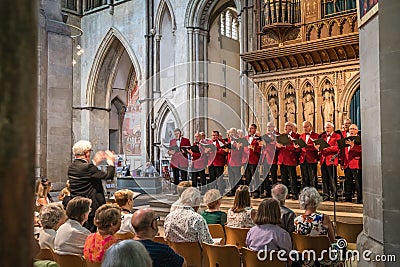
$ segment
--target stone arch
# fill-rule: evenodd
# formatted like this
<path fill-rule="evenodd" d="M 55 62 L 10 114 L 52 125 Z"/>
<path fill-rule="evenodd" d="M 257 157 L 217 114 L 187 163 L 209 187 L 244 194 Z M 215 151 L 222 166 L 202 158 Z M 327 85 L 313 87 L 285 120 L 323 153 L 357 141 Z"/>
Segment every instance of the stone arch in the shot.
<path fill-rule="evenodd" d="M 332 87 L 333 87 L 333 83 L 334 84 L 332 80 L 332 79 L 327 76 L 323 76 L 325 77 L 322 77 L 321 82 L 320 82 L 318 87 L 319 89 L 319 93 L 321 93 L 322 95 L 323 91 L 323 87 L 327 79 L 331 85 L 332 83 Z"/>
<path fill-rule="evenodd" d="M 323 123 L 325 123 L 328 121 L 335 123 L 335 121 L 337 117 L 337 93 L 332 82 L 328 77 L 324 77 L 321 81 L 319 88 L 320 88 L 321 98 L 321 115 Z"/>
<path fill-rule="evenodd" d="M 154 121 L 156 126 L 155 131 L 155 138 L 156 138 L 155 142 L 160 142 L 161 140 L 160 138 L 162 127 L 169 113 L 171 113 L 175 120 L 177 124 L 176 126 L 177 128 L 181 128 L 182 127 L 182 123 L 180 119 L 180 117 L 172 103 L 167 99 L 164 99 L 164 101 L 161 105 L 157 112 L 157 116 L 155 117 L 155 121 Z"/>
<path fill-rule="evenodd" d="M 341 111 L 344 117 L 349 114 L 351 100 L 353 96 L 356 91 L 360 86 L 360 75 L 359 73 L 353 77 L 347 84 L 343 90 L 343 94 L 341 96 L 338 102 L 338 110 Z"/>
<path fill-rule="evenodd" d="M 294 86 L 291 81 L 288 81 L 284 86 L 283 94 L 284 100 L 283 107 L 284 105 L 284 111 L 281 113 L 284 113 L 285 121 L 286 122 L 291 121 L 289 122 L 297 123 L 297 113 L 298 115 L 297 108 L 297 99 L 296 90 Z"/>
<path fill-rule="evenodd" d="M 315 110 L 316 104 L 316 98 L 315 89 L 312 83 L 307 79 L 303 82 L 299 95 L 299 110 L 301 106 L 301 121 L 307 121 L 311 122 L 312 125 L 315 126 L 315 118 L 316 108 Z"/>
<path fill-rule="evenodd" d="M 351 22 L 348 21 L 348 19 L 344 19 L 341 26 L 342 32 L 342 34 L 347 34 L 353 32 L 352 29 Z"/>
<path fill-rule="evenodd" d="M 132 50 L 128 42 L 120 32 L 116 28 L 111 28 L 104 38 L 99 47 L 95 56 L 89 75 L 88 83 L 86 91 L 86 102 L 89 107 L 101 107 L 107 109 L 110 107 L 110 92 L 112 83 L 114 79 L 115 72 L 118 62 L 124 51 L 126 51 L 130 58 L 134 68 L 137 81 L 141 80 L 141 72 L 139 63 L 136 56 Z M 110 69 L 114 70 L 108 74 L 108 80 L 99 79 L 102 75 L 106 76 Z"/>
<path fill-rule="evenodd" d="M 330 36 L 337 36 L 341 34 L 341 28 L 339 24 L 336 20 L 332 20 L 330 24 Z"/>
<path fill-rule="evenodd" d="M 171 19 L 172 27 L 172 32 L 174 33 L 177 28 L 176 24 L 176 20 L 174 12 L 171 4 L 169 0 L 161 0 L 158 6 L 156 14 L 155 23 L 155 27 L 156 33 L 160 34 L 162 31 L 162 23 L 163 17 L 166 11 L 168 11 L 170 15 Z"/>
<path fill-rule="evenodd" d="M 314 40 L 318 39 L 318 32 L 316 26 L 312 25 L 314 26 L 310 27 L 308 35 L 308 41 Z"/>
<path fill-rule="evenodd" d="M 321 38 L 326 38 L 330 36 L 329 25 L 325 24 L 327 23 L 322 23 L 320 29 L 320 38 L 323 39 Z"/>

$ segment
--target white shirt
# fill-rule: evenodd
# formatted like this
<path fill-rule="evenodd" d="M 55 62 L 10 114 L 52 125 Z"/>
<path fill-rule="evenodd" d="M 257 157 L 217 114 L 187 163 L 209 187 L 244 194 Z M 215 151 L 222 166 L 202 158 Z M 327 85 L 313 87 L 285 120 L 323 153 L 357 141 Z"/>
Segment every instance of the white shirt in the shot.
<path fill-rule="evenodd" d="M 205 220 L 200 214 L 196 213 L 192 207 L 186 206 L 178 206 L 175 210 L 167 215 L 164 222 L 165 234 L 165 238 L 173 242 L 205 242 L 213 245 L 213 240 L 209 231 L 207 224 Z"/>
<path fill-rule="evenodd" d="M 91 232 L 86 228 L 81 225 L 78 221 L 69 219 L 62 225 L 61 225 L 57 232 L 54 243 L 54 248 L 56 253 L 61 254 L 78 254 L 83 255 L 83 251 L 85 242 L 87 237 Z"/>

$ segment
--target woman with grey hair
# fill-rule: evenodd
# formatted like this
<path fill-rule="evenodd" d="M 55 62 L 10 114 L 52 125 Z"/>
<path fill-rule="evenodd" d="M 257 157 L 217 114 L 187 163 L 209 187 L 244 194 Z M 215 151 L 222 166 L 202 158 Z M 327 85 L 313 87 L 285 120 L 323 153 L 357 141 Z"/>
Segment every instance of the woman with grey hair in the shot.
<path fill-rule="evenodd" d="M 105 253 L 101 266 L 104 267 L 128 267 L 135 266 L 152 267 L 152 262 L 151 258 L 146 249 L 139 241 L 131 240 L 124 240 L 119 242 L 112 245 Z"/>
<path fill-rule="evenodd" d="M 306 211 L 302 214 L 295 218 L 294 222 L 295 228 L 295 232 L 299 234 L 306 235 L 316 236 L 317 235 L 327 235 L 332 243 L 334 240 L 334 232 L 333 228 L 332 223 L 328 215 L 317 212 L 317 208 L 322 201 L 322 197 L 314 187 L 305 187 L 302 191 L 299 198 L 300 208 Z"/>
<path fill-rule="evenodd" d="M 43 228 L 39 231 L 39 244 L 41 248 L 49 248 L 54 250 L 54 243 L 56 232 L 60 226 L 64 223 L 67 217 L 64 209 L 61 203 L 50 203 L 43 207 L 40 212 L 39 219 L 41 224 Z"/>

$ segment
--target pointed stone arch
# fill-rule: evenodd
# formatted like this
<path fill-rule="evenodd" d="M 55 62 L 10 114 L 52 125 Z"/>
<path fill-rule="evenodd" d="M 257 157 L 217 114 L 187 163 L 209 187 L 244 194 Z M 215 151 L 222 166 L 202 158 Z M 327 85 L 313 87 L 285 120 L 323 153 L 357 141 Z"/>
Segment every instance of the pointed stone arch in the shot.
<path fill-rule="evenodd" d="M 156 15 L 155 20 L 155 27 L 156 33 L 161 34 L 162 30 L 162 23 L 163 17 L 166 11 L 168 11 L 170 15 L 171 19 L 172 27 L 172 33 L 174 33 L 175 32 L 177 28 L 176 24 L 176 20 L 174 12 L 171 4 L 169 0 L 161 0 L 158 6 Z"/>
<path fill-rule="evenodd" d="M 141 79 L 141 72 L 139 63 L 136 56 L 132 50 L 128 42 L 120 32 L 116 28 L 111 28 L 103 39 L 98 49 L 93 61 L 92 67 L 90 71 L 86 93 L 86 102 L 89 107 L 101 107 L 107 109 L 110 107 L 110 90 L 115 74 L 115 70 L 124 51 L 126 51 L 134 67 L 136 78 L 139 82 Z M 109 68 L 113 70 L 106 81 L 102 81 L 99 85 L 99 79 L 102 73 L 109 71 Z M 102 89 L 101 93 L 98 92 Z"/>
<path fill-rule="evenodd" d="M 360 75 L 359 73 L 353 77 L 347 84 L 345 88 L 343 90 L 343 94 L 342 94 L 338 104 L 338 110 L 343 112 L 343 115 L 347 115 L 349 113 L 351 100 L 354 94 L 360 86 Z"/>
<path fill-rule="evenodd" d="M 332 80 L 332 79 L 327 76 L 323 76 L 325 77 L 322 77 L 321 82 L 320 82 L 318 87 L 319 89 L 319 93 L 321 93 L 322 95 L 323 91 L 324 85 L 326 82 L 326 81 L 330 81 L 329 82 L 332 86 L 332 88 L 334 84 Z"/>
<path fill-rule="evenodd" d="M 160 136 L 163 125 L 169 113 L 171 113 L 175 120 L 177 124 L 176 126 L 177 128 L 181 128 L 182 126 L 182 122 L 181 122 L 179 114 L 178 115 L 177 110 L 174 106 L 168 99 L 164 99 L 164 100 L 157 112 L 157 116 L 155 117 L 155 121 L 154 121 L 156 126 L 155 131 L 155 142 L 160 142 Z"/>

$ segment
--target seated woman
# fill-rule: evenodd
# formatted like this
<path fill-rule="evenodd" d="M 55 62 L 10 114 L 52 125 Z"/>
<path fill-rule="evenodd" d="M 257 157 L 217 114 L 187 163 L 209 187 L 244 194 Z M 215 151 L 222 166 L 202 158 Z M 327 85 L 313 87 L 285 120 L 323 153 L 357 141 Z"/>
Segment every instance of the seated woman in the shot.
<path fill-rule="evenodd" d="M 259 206 L 254 221 L 256 226 L 252 227 L 247 234 L 246 243 L 247 247 L 252 250 L 256 251 L 263 250 L 267 247 L 268 251 L 273 250 L 277 251 L 279 250 L 283 250 L 289 253 L 292 248 L 291 238 L 288 232 L 280 227 L 281 221 L 281 215 L 279 203 L 275 200 L 271 198 L 263 200 Z"/>
<path fill-rule="evenodd" d="M 207 191 L 204 196 L 203 199 L 203 203 L 207 205 L 207 209 L 201 214 L 208 224 L 219 224 L 223 225 L 226 223 L 227 219 L 227 214 L 224 212 L 220 210 L 221 202 L 221 196 L 219 190 L 215 189 L 210 189 L 212 190 Z"/>
<path fill-rule="evenodd" d="M 250 196 L 249 187 L 246 185 L 240 185 L 236 191 L 235 196 L 233 207 L 228 210 L 226 226 L 236 228 L 249 228 L 254 226 L 253 218 L 255 217 L 256 211 L 250 207 Z"/>
<path fill-rule="evenodd" d="M 89 235 L 86 240 L 84 248 L 84 256 L 87 261 L 94 262 L 101 262 L 103 258 L 105 252 L 110 246 L 119 240 L 113 236 L 120 228 L 121 224 L 121 212 L 119 208 L 114 205 L 110 204 L 104 204 L 97 209 L 95 214 L 94 223 L 97 227 L 97 232 Z"/>
<path fill-rule="evenodd" d="M 190 181 L 183 181 L 179 183 L 177 187 L 178 200 L 173 203 L 170 208 L 170 212 L 172 212 L 177 208 L 180 206 L 181 200 L 181 196 L 184 191 L 189 188 L 192 187 L 192 182 Z"/>
<path fill-rule="evenodd" d="M 88 219 L 90 208 L 92 201 L 91 199 L 86 198 L 78 196 L 69 201 L 68 206 L 67 204 L 66 212 L 68 219 L 63 225 L 61 225 L 57 231 L 54 243 L 55 252 L 59 254 L 78 254 L 83 255 L 83 250 L 86 239 L 90 232 L 87 228 L 83 227 L 83 225 Z"/>
<path fill-rule="evenodd" d="M 296 233 L 304 235 L 327 235 L 332 243 L 334 240 L 334 232 L 333 228 L 332 223 L 329 216 L 321 213 L 317 212 L 317 209 L 322 200 L 322 197 L 314 187 L 307 187 L 302 190 L 299 198 L 300 204 L 300 208 L 305 210 L 304 214 L 297 216 L 294 221 L 295 229 Z"/>
<path fill-rule="evenodd" d="M 51 202 L 53 202 L 51 198 L 49 193 L 50 193 L 52 186 L 51 182 L 46 178 L 41 178 L 38 182 L 37 180 L 36 191 L 36 210 L 39 212 L 43 206 L 44 206 L 50 203 Z"/>
<path fill-rule="evenodd" d="M 123 190 L 119 190 L 114 193 L 115 201 L 121 209 L 122 218 L 121 225 L 120 229 L 116 232 L 119 234 L 122 234 L 130 232 L 134 233 L 134 231 L 130 221 L 131 221 L 133 206 L 134 202 L 133 198 L 134 196 L 134 192 L 128 189 L 121 189 Z"/>
<path fill-rule="evenodd" d="M 56 236 L 56 232 L 59 228 L 65 221 L 67 217 L 64 209 L 61 203 L 50 203 L 42 208 L 40 212 L 39 218 L 42 228 L 39 233 L 39 242 L 40 248 L 51 248 L 54 252 L 54 241 Z"/>

